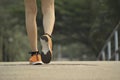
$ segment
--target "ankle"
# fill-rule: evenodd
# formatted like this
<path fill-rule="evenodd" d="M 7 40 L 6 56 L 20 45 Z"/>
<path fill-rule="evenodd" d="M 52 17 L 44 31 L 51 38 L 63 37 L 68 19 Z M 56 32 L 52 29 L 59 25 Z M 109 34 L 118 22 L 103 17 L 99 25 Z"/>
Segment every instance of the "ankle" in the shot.
<path fill-rule="evenodd" d="M 31 54 L 32 57 L 34 54 L 39 54 L 39 51 L 33 51 L 28 53 Z"/>
<path fill-rule="evenodd" d="M 51 38 L 52 36 L 50 34 L 46 33 L 44 34 L 47 35 Z"/>

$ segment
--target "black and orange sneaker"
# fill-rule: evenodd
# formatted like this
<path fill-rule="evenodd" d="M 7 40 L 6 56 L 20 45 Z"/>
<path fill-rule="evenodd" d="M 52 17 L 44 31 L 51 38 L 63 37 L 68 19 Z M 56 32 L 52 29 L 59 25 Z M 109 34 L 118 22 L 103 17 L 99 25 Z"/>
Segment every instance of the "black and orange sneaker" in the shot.
<path fill-rule="evenodd" d="M 30 64 L 35 65 L 42 65 L 41 56 L 39 52 L 40 51 L 35 51 L 37 52 L 30 52 L 28 53 L 32 55 L 31 56 L 29 60 Z"/>
<path fill-rule="evenodd" d="M 46 35 L 42 35 L 40 39 L 42 47 L 41 58 L 42 58 L 42 62 L 46 64 L 50 63 L 50 62 L 52 58 L 52 43 L 51 36 L 48 34 L 44 34 Z"/>

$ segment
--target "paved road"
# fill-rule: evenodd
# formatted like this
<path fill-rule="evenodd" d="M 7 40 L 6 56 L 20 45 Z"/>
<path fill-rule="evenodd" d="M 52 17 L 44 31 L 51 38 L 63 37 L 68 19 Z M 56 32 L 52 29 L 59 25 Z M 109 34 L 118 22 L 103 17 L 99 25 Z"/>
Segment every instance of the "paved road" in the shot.
<path fill-rule="evenodd" d="M 45 65 L 29 65 L 29 63 L 27 62 L 0 62 L 0 80 L 120 80 L 120 62 L 113 62 L 115 61 L 108 62 L 102 61 L 104 62 L 94 61 L 71 61 L 73 62 L 67 61 L 63 61 L 59 62 L 58 61 L 54 62 L 49 63 L 51 64 Z"/>

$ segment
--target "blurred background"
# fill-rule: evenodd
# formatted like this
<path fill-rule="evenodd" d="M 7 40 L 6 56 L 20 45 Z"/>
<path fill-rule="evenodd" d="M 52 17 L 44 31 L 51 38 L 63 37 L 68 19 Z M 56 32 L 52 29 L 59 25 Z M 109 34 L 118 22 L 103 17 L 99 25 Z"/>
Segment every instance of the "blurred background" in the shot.
<path fill-rule="evenodd" d="M 84 61 L 88 60 L 92 61 L 97 60 L 101 50 L 106 43 L 106 41 L 112 33 L 116 27 L 116 26 L 119 22 L 120 18 L 120 0 L 55 0 L 56 20 L 55 26 L 53 34 L 53 41 L 54 45 L 53 54 L 53 60 L 77 60 Z M 25 24 L 25 15 L 24 4 L 24 0 L 0 0 L 0 61 L 25 61 L 29 60 L 30 55 L 27 53 L 31 51 L 26 31 Z M 41 50 L 41 46 L 39 40 L 40 37 L 43 33 L 42 18 L 41 11 L 40 0 L 37 0 L 38 8 L 37 24 L 38 26 L 38 44 L 39 50 Z M 120 41 L 120 27 L 117 27 L 118 35 L 118 41 Z M 111 50 L 111 54 L 114 53 L 114 47 L 110 46 Z M 114 42 L 112 38 L 111 39 L 111 45 Z M 120 46 L 120 42 L 116 45 Z"/>

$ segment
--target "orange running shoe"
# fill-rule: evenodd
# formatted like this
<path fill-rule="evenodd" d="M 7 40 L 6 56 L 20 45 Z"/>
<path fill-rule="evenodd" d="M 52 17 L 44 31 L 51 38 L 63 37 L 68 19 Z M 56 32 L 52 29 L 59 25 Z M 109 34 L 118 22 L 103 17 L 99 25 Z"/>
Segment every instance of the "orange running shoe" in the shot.
<path fill-rule="evenodd" d="M 42 62 L 46 64 L 50 63 L 50 62 L 52 58 L 52 43 L 51 36 L 48 34 L 44 34 L 46 35 L 41 36 L 40 41 L 41 41 L 42 49 L 41 55 L 42 59 Z"/>
<path fill-rule="evenodd" d="M 32 55 L 31 56 L 29 60 L 30 64 L 35 65 L 42 65 L 41 56 L 39 52 L 39 51 L 35 52 L 32 52 L 28 53 Z"/>

